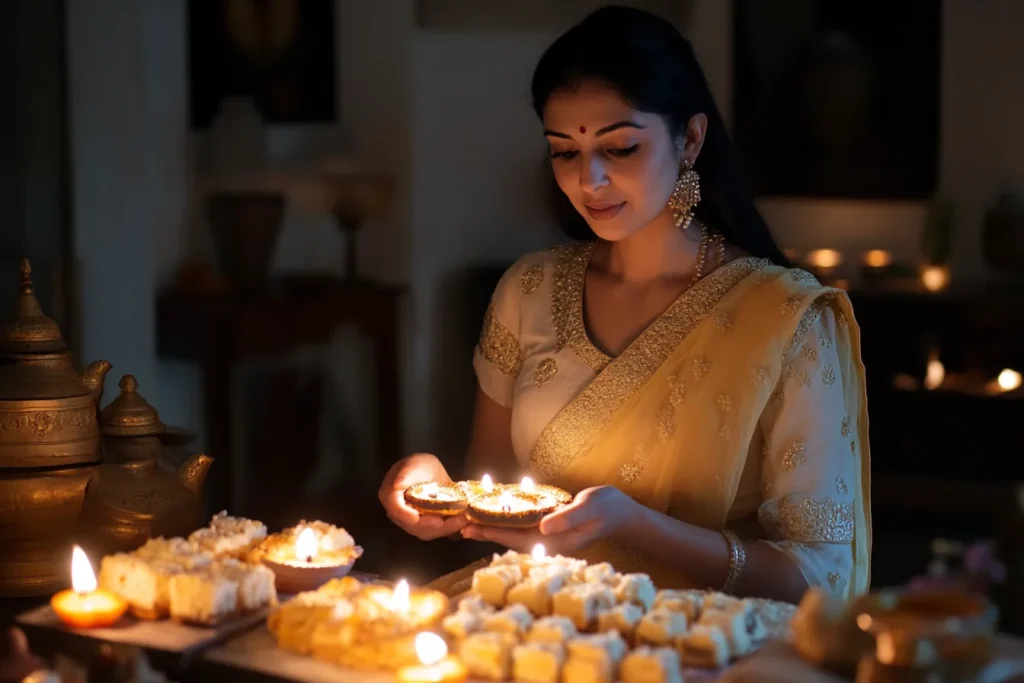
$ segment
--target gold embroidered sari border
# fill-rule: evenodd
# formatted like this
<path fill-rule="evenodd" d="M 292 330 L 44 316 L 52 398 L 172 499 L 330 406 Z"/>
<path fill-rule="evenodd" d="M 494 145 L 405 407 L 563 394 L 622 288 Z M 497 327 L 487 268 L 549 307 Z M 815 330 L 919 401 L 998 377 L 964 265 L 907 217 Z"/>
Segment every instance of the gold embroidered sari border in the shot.
<path fill-rule="evenodd" d="M 748 257 L 731 262 L 714 271 L 683 294 L 631 344 L 602 370 L 543 430 L 531 454 L 531 462 L 537 473 L 548 479 L 556 477 L 572 462 L 583 454 L 595 436 L 662 365 L 682 342 L 713 310 L 725 294 L 752 273 L 770 265 L 770 260 Z M 589 249 L 581 249 L 566 257 L 569 263 L 585 254 L 589 255 Z M 565 283 L 560 294 L 575 293 L 576 287 Z M 571 309 L 559 311 L 563 324 L 572 314 Z M 575 305 L 574 297 L 568 295 L 569 305 Z"/>

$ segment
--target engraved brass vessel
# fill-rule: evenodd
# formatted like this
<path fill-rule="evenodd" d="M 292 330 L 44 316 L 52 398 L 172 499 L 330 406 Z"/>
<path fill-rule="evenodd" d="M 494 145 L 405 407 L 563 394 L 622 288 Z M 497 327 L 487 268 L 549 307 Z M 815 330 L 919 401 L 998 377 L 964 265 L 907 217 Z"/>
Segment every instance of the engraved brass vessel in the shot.
<path fill-rule="evenodd" d="M 21 265 L 21 287 L 14 318 L 0 331 L 0 468 L 52 467 L 95 462 L 100 459 L 100 439 L 97 416 L 104 378 L 111 366 L 107 361 L 93 362 L 81 376 L 74 369 L 71 356 L 54 321 L 43 314 L 33 288 L 30 263 L 24 258 Z"/>
<path fill-rule="evenodd" d="M 119 383 L 121 393 L 102 412 L 100 428 L 103 436 L 106 463 L 96 468 L 86 491 L 77 536 L 84 547 L 98 555 L 135 548 L 149 538 L 159 536 L 186 536 L 200 526 L 203 512 L 202 488 L 213 459 L 204 454 L 194 454 L 177 468 L 170 467 L 163 457 L 164 447 L 161 438 L 167 431 L 157 412 L 138 392 L 138 383 L 132 375 L 124 375 Z"/>
<path fill-rule="evenodd" d="M 44 315 L 34 294 L 29 263 L 22 260 L 20 297 L 13 321 L 0 328 L 0 597 L 43 595 L 68 586 L 71 543 L 78 543 L 99 554 L 134 547 L 154 535 L 184 535 L 198 527 L 202 511 L 201 489 L 212 460 L 203 454 L 192 455 L 175 472 L 159 463 L 166 431 L 156 411 L 136 392 L 137 384 L 132 376 L 122 378 L 120 394 L 98 419 L 97 409 L 109 363 L 102 361 L 91 364 L 82 377 L 76 373 L 56 322 Z M 101 464 L 101 430 L 107 449 L 106 464 Z"/>

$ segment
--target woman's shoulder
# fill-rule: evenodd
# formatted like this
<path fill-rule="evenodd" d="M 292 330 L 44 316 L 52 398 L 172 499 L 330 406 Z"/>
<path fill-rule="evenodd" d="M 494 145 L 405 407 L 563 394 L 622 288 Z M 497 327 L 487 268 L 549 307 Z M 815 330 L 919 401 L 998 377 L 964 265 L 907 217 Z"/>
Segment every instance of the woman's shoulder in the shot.
<path fill-rule="evenodd" d="M 497 293 L 503 297 L 519 297 L 531 295 L 553 282 L 560 273 L 564 273 L 573 264 L 586 257 L 593 242 L 571 242 L 528 253 L 518 258 L 504 273 L 498 285 Z"/>
<path fill-rule="evenodd" d="M 788 340 L 784 345 L 788 352 L 805 338 L 809 331 L 827 320 L 842 325 L 852 321 L 852 309 L 846 291 L 821 284 L 815 275 L 803 269 L 787 267 L 765 262 L 749 279 L 741 300 L 748 313 L 756 318 L 762 328 L 781 340 Z"/>

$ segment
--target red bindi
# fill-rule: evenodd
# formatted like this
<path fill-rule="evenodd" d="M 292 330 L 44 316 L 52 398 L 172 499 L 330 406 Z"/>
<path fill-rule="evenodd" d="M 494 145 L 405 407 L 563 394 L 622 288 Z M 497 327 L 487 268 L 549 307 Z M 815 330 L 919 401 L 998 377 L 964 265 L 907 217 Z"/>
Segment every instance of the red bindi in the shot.
<path fill-rule="evenodd" d="M 586 128 L 585 126 L 581 126 L 579 127 L 579 131 L 581 134 L 585 134 L 586 132 Z"/>

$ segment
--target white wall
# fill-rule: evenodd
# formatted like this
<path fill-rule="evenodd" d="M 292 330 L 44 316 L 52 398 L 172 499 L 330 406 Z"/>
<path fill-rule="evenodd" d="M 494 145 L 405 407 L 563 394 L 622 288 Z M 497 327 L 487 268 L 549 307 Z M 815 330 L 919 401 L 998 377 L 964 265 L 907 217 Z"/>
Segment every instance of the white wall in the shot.
<path fill-rule="evenodd" d="M 417 31 L 412 0 L 338 0 L 340 129 L 275 129 L 270 140 L 274 154 L 285 157 L 321 145 L 339 145 L 370 166 L 395 173 L 399 189 L 394 213 L 362 235 L 363 261 L 367 273 L 411 286 L 404 331 L 406 436 L 408 448 L 453 447 L 443 409 L 451 390 L 468 378 L 468 361 L 446 354 L 444 326 L 453 323 L 445 283 L 453 272 L 474 263 L 507 260 L 555 239 L 536 194 L 541 143 L 528 101 L 528 80 L 534 62 L 553 34 L 458 35 Z M 186 114 L 183 4 L 175 0 L 72 0 L 69 27 L 77 244 L 84 271 L 85 356 L 104 355 L 137 375 L 168 421 L 198 426 L 201 399 L 195 370 L 156 361 L 152 303 L 157 281 L 166 279 L 181 258 L 203 252 L 202 224 L 193 205 L 191 147 Z M 979 218 L 1004 183 L 1024 184 L 1024 138 L 1017 123 L 1024 118 L 1024 93 L 1015 79 L 1024 67 L 1024 46 L 1016 32 L 1024 22 L 1024 4 L 1014 0 L 945 0 L 941 184 L 957 203 L 959 225 L 954 278 L 974 284 L 986 277 L 978 249 Z M 808 201 L 764 201 L 761 206 L 782 244 L 804 250 L 825 245 L 855 251 L 883 246 L 906 258 L 915 257 L 923 207 L 913 203 Z M 689 32 L 724 112 L 730 111 L 730 4 L 716 0 L 698 0 Z M 277 267 L 328 266 L 341 255 L 338 235 L 324 218 L 291 214 L 280 240 Z"/>

